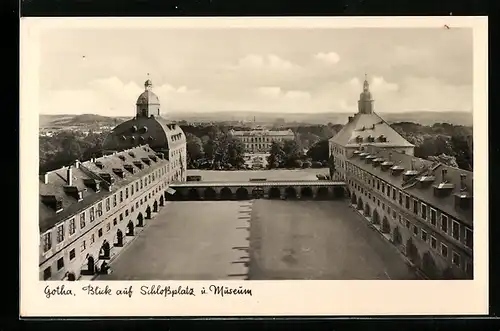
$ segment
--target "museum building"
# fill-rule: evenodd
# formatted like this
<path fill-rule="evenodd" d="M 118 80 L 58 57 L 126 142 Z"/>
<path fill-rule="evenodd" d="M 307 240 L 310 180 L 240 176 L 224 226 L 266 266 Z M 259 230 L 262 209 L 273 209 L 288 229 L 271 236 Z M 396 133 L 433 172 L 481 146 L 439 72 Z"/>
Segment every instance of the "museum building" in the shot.
<path fill-rule="evenodd" d="M 270 153 L 272 142 L 283 142 L 289 140 L 294 140 L 295 136 L 292 130 L 270 130 L 259 127 L 252 130 L 245 131 L 243 130 L 231 130 L 230 134 L 241 142 L 242 142 L 245 148 L 245 152 L 250 153 Z"/>
<path fill-rule="evenodd" d="M 175 124 L 171 124 L 160 117 L 159 99 L 151 90 L 151 80 L 145 82 L 145 90 L 139 97 L 136 104 L 136 117 L 117 126 L 105 140 L 103 156 L 82 162 L 77 160 L 71 165 L 41 175 L 39 185 L 39 225 L 40 235 L 39 258 L 39 280 L 76 280 L 87 276 L 91 278 L 107 263 L 122 250 L 124 246 L 134 238 L 138 230 L 154 219 L 154 215 L 165 203 L 168 194 L 174 194 L 169 183 L 186 181 L 186 144 L 185 136 L 181 128 Z"/>
<path fill-rule="evenodd" d="M 329 140 L 329 154 L 333 156 L 335 167 L 335 177 L 345 181 L 352 205 L 370 221 L 377 230 L 400 250 L 417 269 L 430 279 L 473 279 L 473 172 L 467 171 L 413 156 L 414 146 L 408 142 L 378 115 L 374 111 L 374 102 L 366 79 L 358 104 L 358 113 L 348 119 L 348 122 L 338 134 Z"/>

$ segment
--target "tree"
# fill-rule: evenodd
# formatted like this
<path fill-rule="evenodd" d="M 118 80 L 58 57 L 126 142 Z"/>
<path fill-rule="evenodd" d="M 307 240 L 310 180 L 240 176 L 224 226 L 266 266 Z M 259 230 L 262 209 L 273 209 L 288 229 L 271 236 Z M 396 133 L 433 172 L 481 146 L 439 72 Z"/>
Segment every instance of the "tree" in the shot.
<path fill-rule="evenodd" d="M 438 162 L 439 162 L 448 166 L 455 167 L 459 167 L 459 165 L 458 165 L 455 157 L 453 156 L 448 155 L 444 154 L 439 154 L 441 155 L 433 156 L 429 156 L 427 159 L 431 161 Z"/>
<path fill-rule="evenodd" d="M 321 140 L 315 144 L 307 151 L 306 155 L 314 161 L 322 161 L 328 159 L 329 149 L 329 147 L 328 140 Z"/>
<path fill-rule="evenodd" d="M 333 155 L 330 155 L 329 160 L 329 170 L 330 178 L 334 178 L 333 177 L 336 171 L 335 164 L 335 160 Z"/>
<path fill-rule="evenodd" d="M 273 141 L 271 145 L 270 152 L 270 153 L 267 159 L 269 167 L 272 168 L 277 168 L 283 165 L 285 160 L 285 154 L 283 150 L 283 146 L 278 142 L 277 141 Z"/>
<path fill-rule="evenodd" d="M 186 133 L 186 148 L 187 152 L 188 164 L 189 165 L 193 166 L 198 160 L 202 159 L 204 155 L 203 151 L 203 147 L 202 140 L 194 135 L 190 133 Z"/>
<path fill-rule="evenodd" d="M 459 168 L 470 171 L 474 170 L 473 169 L 473 144 L 472 135 L 465 136 L 460 134 L 456 134 L 451 137 L 451 144 L 453 147 L 454 155 L 456 158 L 456 162 Z"/>
<path fill-rule="evenodd" d="M 295 140 L 286 140 L 283 146 L 283 152 L 285 156 L 285 158 L 284 162 L 286 166 L 293 167 L 294 165 L 294 161 L 301 158 L 303 154 L 300 148 Z"/>

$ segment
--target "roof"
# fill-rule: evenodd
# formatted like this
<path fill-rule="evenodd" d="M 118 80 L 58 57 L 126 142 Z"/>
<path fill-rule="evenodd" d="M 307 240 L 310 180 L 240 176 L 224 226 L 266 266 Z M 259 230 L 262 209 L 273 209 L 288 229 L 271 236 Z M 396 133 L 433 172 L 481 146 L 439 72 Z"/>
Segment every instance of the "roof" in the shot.
<path fill-rule="evenodd" d="M 138 116 L 120 124 L 112 130 L 105 140 L 103 146 L 104 150 L 122 150 L 132 148 L 139 145 L 147 144 L 156 151 L 165 151 L 180 145 L 185 144 L 185 136 L 183 130 L 176 124 L 170 122 L 158 116 L 152 116 L 146 117 Z"/>
<path fill-rule="evenodd" d="M 158 105 L 160 104 L 159 99 L 156 94 L 149 90 L 147 90 L 142 93 L 139 96 L 137 100 L 136 105 Z"/>
<path fill-rule="evenodd" d="M 356 113 L 352 118 L 330 141 L 341 146 L 348 147 L 356 147 L 360 145 L 369 144 L 382 147 L 412 147 L 414 146 L 405 139 L 377 114 L 374 112 L 368 114 Z M 373 137 L 373 142 L 368 138 Z M 362 139 L 360 141 L 356 140 L 360 138 Z M 381 139 L 382 137 L 386 139 Z"/>
<path fill-rule="evenodd" d="M 360 168 L 383 180 L 398 189 L 449 215 L 453 218 L 467 224 L 472 227 L 473 223 L 473 209 L 462 209 L 455 204 L 455 194 L 466 193 L 472 197 L 473 193 L 473 174 L 472 172 L 452 167 L 436 162 L 430 161 L 409 155 L 386 150 L 372 146 L 368 146 L 367 150 L 370 155 L 374 155 L 386 161 L 392 162 L 394 167 L 400 167 L 405 169 L 398 175 L 394 175 L 389 171 L 382 171 L 380 166 L 374 167 L 372 163 L 367 164 L 365 159 L 355 155 L 351 156 L 348 160 Z M 437 185 L 443 182 L 442 170 L 446 170 L 446 182 L 449 183 L 452 190 L 451 194 L 441 197 L 435 196 L 433 185 Z M 417 181 L 413 180 L 408 183 L 403 183 L 403 173 L 414 168 L 418 174 L 416 179 L 424 178 L 433 184 L 423 186 L 417 185 Z M 465 191 L 461 192 L 461 175 L 465 175 Z"/>
<path fill-rule="evenodd" d="M 290 129 L 286 130 L 259 130 L 239 131 L 231 131 L 232 134 L 236 136 L 241 136 L 256 135 L 260 136 L 262 135 L 277 136 L 290 135 L 294 135 L 293 131 Z"/>
<path fill-rule="evenodd" d="M 124 164 L 133 164 L 134 161 L 141 161 L 142 158 L 147 158 L 155 153 L 148 145 L 140 146 L 111 155 L 105 156 L 81 163 L 77 162 L 78 165 L 71 167 L 72 177 L 72 185 L 82 192 L 82 200 L 78 202 L 77 198 L 67 194 L 65 190 L 67 183 L 67 177 L 68 167 L 64 167 L 47 173 L 48 179 L 48 184 L 44 183 L 43 175 L 39 182 L 39 226 L 41 233 L 45 232 L 60 222 L 65 220 L 96 203 L 113 194 L 118 189 L 158 168 L 161 165 L 165 165 L 168 161 L 164 159 L 157 158 L 157 162 L 151 161 L 149 166 L 143 162 L 143 170 L 135 167 L 136 171 L 134 175 L 124 169 Z M 104 179 L 99 175 L 103 173 L 108 173 L 114 180 L 111 192 L 102 186 L 99 193 L 85 184 L 85 180 L 94 179 L 104 182 Z M 63 209 L 58 213 L 53 209 L 42 202 L 43 196 L 53 196 L 60 199 Z M 122 178 L 113 172 L 113 168 L 122 168 L 126 174 L 124 178 Z M 105 166 L 101 170 L 95 162 L 100 162 Z M 124 157 L 125 161 L 119 158 Z M 128 153 L 133 153 L 133 157 Z"/>

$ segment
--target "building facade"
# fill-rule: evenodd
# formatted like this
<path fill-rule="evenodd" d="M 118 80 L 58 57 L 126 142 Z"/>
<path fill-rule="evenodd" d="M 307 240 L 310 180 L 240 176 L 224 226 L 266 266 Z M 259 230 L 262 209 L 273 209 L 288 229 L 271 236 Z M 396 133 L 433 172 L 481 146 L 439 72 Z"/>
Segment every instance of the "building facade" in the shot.
<path fill-rule="evenodd" d="M 183 182 L 186 178 L 186 149 L 184 132 L 176 125 L 170 124 L 149 112 L 153 111 L 159 114 L 159 100 L 151 91 L 151 81 L 145 83 L 146 91 L 138 98 L 136 117 L 117 126 L 105 140 L 105 151 L 103 156 L 83 162 L 77 161 L 72 165 L 40 175 L 39 192 L 40 197 L 39 214 L 40 244 L 39 249 L 39 279 L 44 280 L 76 280 L 87 276 L 91 278 L 134 237 L 137 231 L 153 220 L 153 216 L 164 205 L 168 194 L 173 193 L 168 184 L 175 182 Z"/>
<path fill-rule="evenodd" d="M 269 130 L 261 128 L 255 128 L 257 129 L 246 131 L 239 131 L 231 130 L 230 132 L 232 136 L 238 139 L 243 143 L 245 148 L 245 152 L 250 153 L 269 153 L 271 149 L 271 144 L 274 142 L 283 142 L 287 140 L 294 140 L 295 136 L 292 130 Z"/>
<path fill-rule="evenodd" d="M 473 173 L 422 159 L 413 156 L 413 146 L 409 143 L 373 112 L 373 101 L 366 79 L 363 92 L 360 97 L 358 113 L 352 117 L 341 131 L 329 141 L 329 152 L 334 159 L 337 178 L 345 180 L 352 205 L 361 213 L 409 259 L 413 265 L 431 279 L 473 279 Z"/>

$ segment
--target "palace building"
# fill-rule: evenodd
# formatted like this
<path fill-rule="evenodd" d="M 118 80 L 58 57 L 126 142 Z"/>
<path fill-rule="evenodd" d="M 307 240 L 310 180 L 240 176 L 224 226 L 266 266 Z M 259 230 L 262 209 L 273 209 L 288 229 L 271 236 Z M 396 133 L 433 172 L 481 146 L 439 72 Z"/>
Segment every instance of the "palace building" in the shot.
<path fill-rule="evenodd" d="M 353 206 L 405 255 L 412 264 L 431 279 L 473 279 L 473 173 L 412 156 L 414 146 L 408 142 L 374 112 L 374 100 L 365 79 L 363 91 L 360 96 L 358 113 L 351 117 L 341 131 L 329 141 L 329 153 L 334 159 L 337 179 L 344 180 Z"/>
<path fill-rule="evenodd" d="M 117 126 L 106 139 L 104 155 L 84 162 L 76 161 L 72 165 L 40 175 L 39 192 L 40 197 L 39 214 L 40 244 L 39 249 L 39 271 L 41 280 L 75 280 L 84 277 L 92 278 L 103 265 L 122 250 L 147 223 L 154 220 L 154 216 L 165 203 L 168 194 L 172 194 L 173 190 L 168 185 L 173 182 L 184 182 L 186 177 L 186 150 L 185 137 L 182 129 L 175 124 L 168 123 L 159 116 L 159 99 L 151 90 L 151 80 L 145 82 L 145 92 L 140 95 L 136 103 L 137 113 L 134 118 Z"/>
<path fill-rule="evenodd" d="M 232 136 L 240 140 L 244 145 L 246 152 L 251 153 L 269 153 L 271 149 L 272 142 L 283 142 L 287 140 L 294 140 L 295 136 L 292 130 L 269 130 L 259 127 L 255 128 L 255 129 L 247 131 L 239 131 L 231 130 L 230 133 Z"/>

